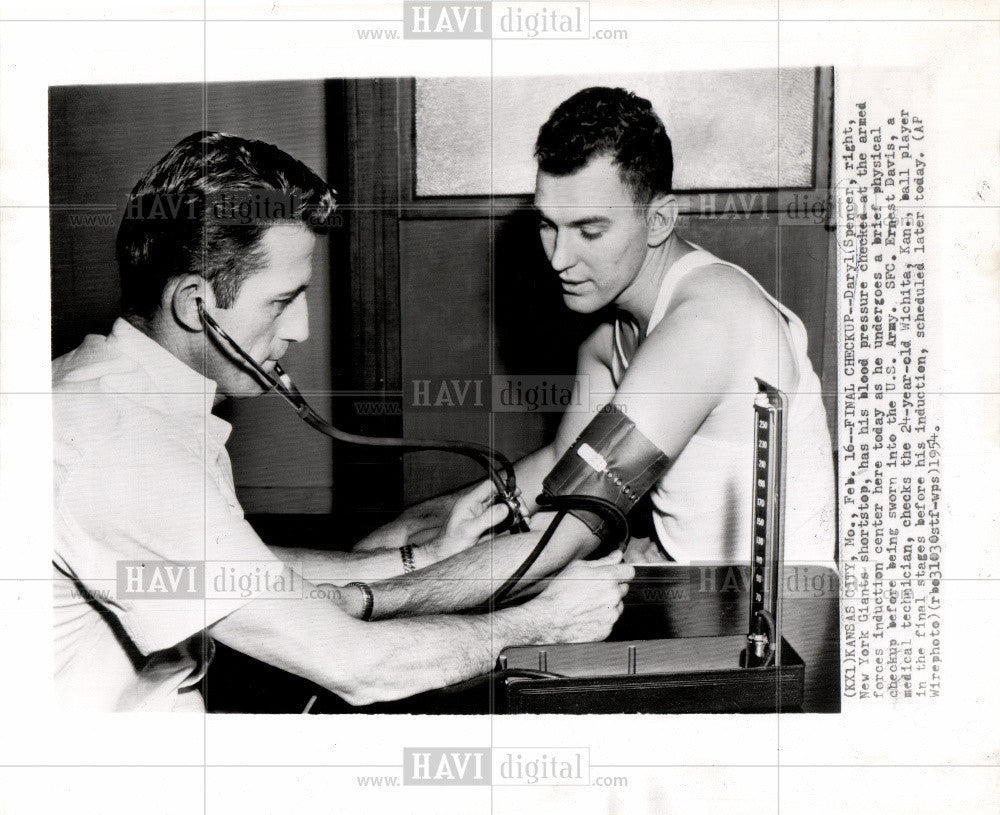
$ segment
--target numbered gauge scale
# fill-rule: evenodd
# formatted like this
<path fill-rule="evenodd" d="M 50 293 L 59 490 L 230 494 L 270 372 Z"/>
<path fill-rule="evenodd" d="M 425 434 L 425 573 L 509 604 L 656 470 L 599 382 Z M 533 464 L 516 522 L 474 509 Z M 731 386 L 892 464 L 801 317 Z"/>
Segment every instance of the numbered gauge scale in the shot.
<path fill-rule="evenodd" d="M 758 378 L 754 409 L 755 445 L 749 587 L 749 614 L 746 634 L 721 636 L 514 647 L 505 649 L 500 656 L 507 713 L 756 712 L 798 709 L 802 704 L 805 664 L 781 635 L 780 595 L 783 539 L 783 511 L 786 396 Z"/>

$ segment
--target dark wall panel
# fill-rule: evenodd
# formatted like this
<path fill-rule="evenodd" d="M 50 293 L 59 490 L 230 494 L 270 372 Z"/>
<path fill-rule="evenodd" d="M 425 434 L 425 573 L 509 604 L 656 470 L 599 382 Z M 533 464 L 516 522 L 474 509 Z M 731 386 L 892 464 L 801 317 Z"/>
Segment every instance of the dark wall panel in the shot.
<path fill-rule="evenodd" d="M 455 438 L 488 443 L 490 432 L 489 412 L 473 405 L 414 409 L 413 389 L 416 382 L 429 377 L 436 396 L 440 382 L 454 379 L 488 379 L 491 369 L 490 318 L 490 243 L 488 220 L 451 221 L 402 222 L 400 226 L 400 283 L 403 434 L 410 437 Z M 450 454 L 427 452 L 404 456 L 404 503 L 412 503 L 477 477 L 482 471 L 475 464 Z"/>

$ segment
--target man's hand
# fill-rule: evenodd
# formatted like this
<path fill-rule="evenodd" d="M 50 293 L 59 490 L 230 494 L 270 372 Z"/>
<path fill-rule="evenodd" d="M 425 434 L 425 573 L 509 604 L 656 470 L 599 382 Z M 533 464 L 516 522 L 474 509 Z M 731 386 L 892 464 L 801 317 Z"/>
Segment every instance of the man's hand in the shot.
<path fill-rule="evenodd" d="M 381 549 L 396 549 L 408 543 L 414 546 L 419 546 L 434 540 L 440 535 L 446 523 L 449 513 L 456 501 L 456 495 L 447 495 L 430 499 L 406 509 L 393 521 L 377 529 L 361 540 L 353 548 L 353 552 L 369 552 Z"/>
<path fill-rule="evenodd" d="M 444 528 L 435 540 L 420 546 L 417 565 L 421 566 L 447 558 L 477 543 L 483 534 L 504 520 L 509 514 L 509 508 L 504 504 L 494 504 L 495 488 L 491 481 L 486 481 L 481 483 L 455 501 Z"/>
<path fill-rule="evenodd" d="M 492 504 L 496 491 L 492 482 L 487 480 L 457 496 L 452 495 L 430 500 L 406 510 L 394 521 L 378 529 L 357 543 L 352 551 L 356 553 L 377 551 L 383 549 L 397 549 L 407 544 L 414 546 L 414 561 L 417 568 L 423 568 L 471 547 L 490 529 L 499 524 L 509 515 L 509 508 L 504 504 Z"/>
<path fill-rule="evenodd" d="M 451 493 L 431 498 L 407 508 L 393 521 L 377 529 L 354 545 L 352 552 L 369 552 L 381 549 L 397 549 L 406 544 L 418 547 L 434 541 L 443 534 L 449 521 L 449 517 L 457 507 L 457 503 L 463 498 L 474 494 L 478 496 L 492 493 L 492 482 L 486 480 L 463 492 Z"/>
<path fill-rule="evenodd" d="M 658 544 L 650 538 L 632 538 L 629 543 L 624 553 L 624 562 L 634 564 L 645 564 L 662 565 L 669 561 Z"/>
<path fill-rule="evenodd" d="M 549 642 L 588 642 L 605 640 L 624 609 L 623 599 L 628 590 L 629 581 L 635 576 L 634 566 L 622 563 L 622 553 L 616 551 L 601 559 L 592 561 L 573 561 L 554 577 L 543 592 L 524 606 L 530 613 L 548 621 Z"/>

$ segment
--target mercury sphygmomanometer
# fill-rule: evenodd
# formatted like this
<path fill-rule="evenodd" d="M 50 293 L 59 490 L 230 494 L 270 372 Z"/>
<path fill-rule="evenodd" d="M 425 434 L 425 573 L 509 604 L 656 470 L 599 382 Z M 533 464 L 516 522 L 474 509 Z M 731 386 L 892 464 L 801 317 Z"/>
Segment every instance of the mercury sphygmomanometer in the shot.
<path fill-rule="evenodd" d="M 525 560 L 493 595 L 489 603 L 495 604 L 507 597 L 539 556 L 568 512 L 579 519 L 600 539 L 603 547 L 627 544 L 630 536 L 626 515 L 658 480 L 668 465 L 667 457 L 641 433 L 623 412 L 612 406 L 592 421 L 546 477 L 537 504 L 556 510 L 556 516 Z M 498 493 L 498 502 L 503 502 L 511 510 L 504 527 L 515 533 L 529 530 L 519 498 L 513 465 L 503 454 L 489 446 L 457 441 L 377 437 L 348 433 L 335 427 L 316 413 L 281 367 L 275 362 L 272 375 L 226 333 L 198 299 L 199 316 L 212 336 L 230 356 L 234 355 L 256 375 L 264 386 L 282 396 L 306 423 L 336 441 L 357 445 L 393 448 L 406 452 L 433 450 L 449 452 L 469 457 L 484 466 Z"/>

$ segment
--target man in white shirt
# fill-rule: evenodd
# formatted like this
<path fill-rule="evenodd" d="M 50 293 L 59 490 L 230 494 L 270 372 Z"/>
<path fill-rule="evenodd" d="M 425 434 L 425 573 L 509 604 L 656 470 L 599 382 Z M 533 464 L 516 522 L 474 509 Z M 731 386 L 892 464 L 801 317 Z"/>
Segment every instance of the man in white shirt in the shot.
<path fill-rule="evenodd" d="M 53 363 L 55 462 L 55 668 L 57 693 L 71 706 L 111 710 L 204 710 L 197 684 L 211 658 L 213 637 L 249 655 L 314 681 L 356 704 L 397 698 L 479 674 L 491 668 L 500 649 L 508 644 L 603 639 L 618 616 L 632 570 L 615 559 L 570 565 L 536 599 L 486 616 L 442 616 L 482 601 L 492 592 L 484 546 L 470 560 L 464 552 L 494 521 L 482 489 L 460 501 L 441 535 L 413 550 L 414 566 L 425 567 L 410 575 L 398 549 L 354 554 L 293 548 L 280 556 L 263 544 L 242 516 L 225 447 L 231 426 L 210 412 L 225 397 L 252 397 L 263 391 L 253 372 L 207 336 L 203 309 L 266 370 L 271 370 L 290 345 L 308 338 L 306 296 L 314 248 L 334 209 L 333 193 L 312 171 L 272 145 L 205 131 L 185 138 L 149 170 L 134 188 L 116 241 L 124 312 L 108 337 L 89 336 L 79 348 Z M 220 215 L 215 203 L 228 194 L 259 205 L 262 196 L 285 207 L 245 223 Z M 206 593 L 217 569 L 233 579 L 225 590 Z M 538 535 L 525 534 L 525 547 Z"/>

